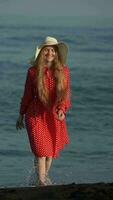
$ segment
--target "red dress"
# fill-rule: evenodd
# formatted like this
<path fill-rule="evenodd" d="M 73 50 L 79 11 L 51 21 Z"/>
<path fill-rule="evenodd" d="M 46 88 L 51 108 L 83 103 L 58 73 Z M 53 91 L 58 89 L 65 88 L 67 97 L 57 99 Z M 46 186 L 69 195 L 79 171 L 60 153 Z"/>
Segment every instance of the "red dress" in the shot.
<path fill-rule="evenodd" d="M 65 113 L 70 106 L 70 81 L 69 68 L 66 66 L 64 66 L 64 72 L 68 81 L 68 93 L 66 101 L 62 104 L 56 105 L 55 100 L 56 100 L 55 85 L 54 77 L 52 73 L 53 73 L 48 67 L 44 67 L 44 71 L 46 78 L 46 86 L 48 87 L 49 91 L 49 95 L 51 99 L 51 105 L 49 108 L 44 106 L 42 102 L 40 100 L 36 91 L 36 68 L 33 66 L 28 69 L 24 92 L 21 103 L 20 110 L 20 114 L 25 114 L 25 122 L 28 135 L 31 148 L 32 152 L 38 157 L 53 157 L 53 158 L 58 156 L 60 150 L 63 149 L 64 145 L 69 143 L 69 138 L 66 125 L 66 119 L 65 119 L 61 121 L 57 119 L 56 114 L 56 109 L 62 109 Z"/>

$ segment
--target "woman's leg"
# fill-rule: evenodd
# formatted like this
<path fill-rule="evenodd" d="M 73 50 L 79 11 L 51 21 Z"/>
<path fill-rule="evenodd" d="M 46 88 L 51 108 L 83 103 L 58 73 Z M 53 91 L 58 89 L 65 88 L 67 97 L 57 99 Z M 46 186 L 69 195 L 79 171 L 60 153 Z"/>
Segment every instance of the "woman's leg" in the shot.
<path fill-rule="evenodd" d="M 51 166 L 52 162 L 52 157 L 46 157 L 46 176 L 47 176 Z"/>
<path fill-rule="evenodd" d="M 38 157 L 37 159 L 38 163 L 37 167 L 38 169 L 39 183 L 40 185 L 44 185 L 45 183 L 46 169 L 46 157 Z"/>

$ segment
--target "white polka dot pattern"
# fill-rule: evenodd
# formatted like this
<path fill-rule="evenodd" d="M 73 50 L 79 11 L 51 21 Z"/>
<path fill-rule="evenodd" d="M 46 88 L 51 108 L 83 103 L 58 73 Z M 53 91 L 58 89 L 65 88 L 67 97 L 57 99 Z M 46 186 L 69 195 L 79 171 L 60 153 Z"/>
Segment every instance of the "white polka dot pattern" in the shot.
<path fill-rule="evenodd" d="M 52 72 L 46 66 L 45 68 L 46 82 L 46 86 L 48 87 L 51 100 L 52 104 L 51 104 L 50 108 L 46 108 L 39 99 L 37 94 L 34 89 L 36 87 L 35 83 L 36 69 L 35 67 L 31 67 L 28 71 L 25 87 L 24 94 L 21 102 L 20 111 L 21 114 L 25 114 L 26 129 L 27 129 L 29 139 L 31 148 L 33 153 L 38 157 L 40 157 L 45 156 L 50 157 L 50 156 L 54 158 L 58 156 L 61 149 L 63 149 L 64 145 L 69 143 L 69 139 L 66 124 L 66 118 L 62 121 L 58 120 L 56 117 L 56 108 L 61 108 L 65 113 L 70 106 L 70 86 L 69 75 L 69 71 L 68 67 L 64 67 L 65 73 L 68 80 L 68 96 L 66 102 L 64 102 L 64 104 L 56 106 L 55 101 L 56 96 L 55 93 L 55 83 L 54 81 Z"/>

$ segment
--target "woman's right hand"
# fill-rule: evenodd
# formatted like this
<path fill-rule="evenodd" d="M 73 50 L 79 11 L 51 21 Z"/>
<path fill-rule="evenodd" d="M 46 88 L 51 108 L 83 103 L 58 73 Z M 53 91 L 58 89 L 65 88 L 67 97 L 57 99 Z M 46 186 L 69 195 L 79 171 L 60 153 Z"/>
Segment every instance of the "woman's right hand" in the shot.
<path fill-rule="evenodd" d="M 23 115 L 20 114 L 16 122 L 16 128 L 17 130 L 20 129 L 24 128 L 24 124 L 23 119 L 24 119 Z"/>
<path fill-rule="evenodd" d="M 57 112 L 57 119 L 61 121 L 64 120 L 65 116 L 64 112 L 62 111 L 64 110 L 59 109 Z"/>

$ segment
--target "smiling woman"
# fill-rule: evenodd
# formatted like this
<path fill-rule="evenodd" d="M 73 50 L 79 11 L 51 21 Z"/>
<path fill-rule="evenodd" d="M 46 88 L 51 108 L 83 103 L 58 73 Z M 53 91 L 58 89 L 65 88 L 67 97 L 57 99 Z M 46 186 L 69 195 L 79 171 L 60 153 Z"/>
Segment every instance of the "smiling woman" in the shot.
<path fill-rule="evenodd" d="M 54 60 L 55 56 L 56 53 L 55 48 L 50 46 L 51 47 L 45 47 L 43 51 L 44 58 L 46 63 L 50 65 L 49 66 L 51 65 L 53 60 Z"/>
<path fill-rule="evenodd" d="M 70 81 L 69 68 L 65 65 L 68 49 L 66 44 L 62 42 L 58 42 L 55 38 L 51 37 L 46 37 L 45 41 L 38 47 L 36 48 L 36 52 L 34 58 L 34 62 L 32 61 L 33 66 L 28 69 L 27 79 L 26 80 L 24 94 L 21 103 L 20 110 L 20 114 L 18 118 L 16 123 L 16 127 L 20 129 L 24 127 L 23 119 L 25 115 L 25 122 L 32 151 L 35 157 L 35 164 L 37 169 L 37 173 L 39 177 L 39 185 L 47 185 L 52 183 L 48 177 L 48 173 L 50 169 L 52 161 L 52 158 L 56 158 L 59 154 L 60 150 L 64 148 L 65 144 L 69 144 L 69 139 L 66 124 L 66 120 L 65 115 L 71 104 L 70 101 Z"/>

